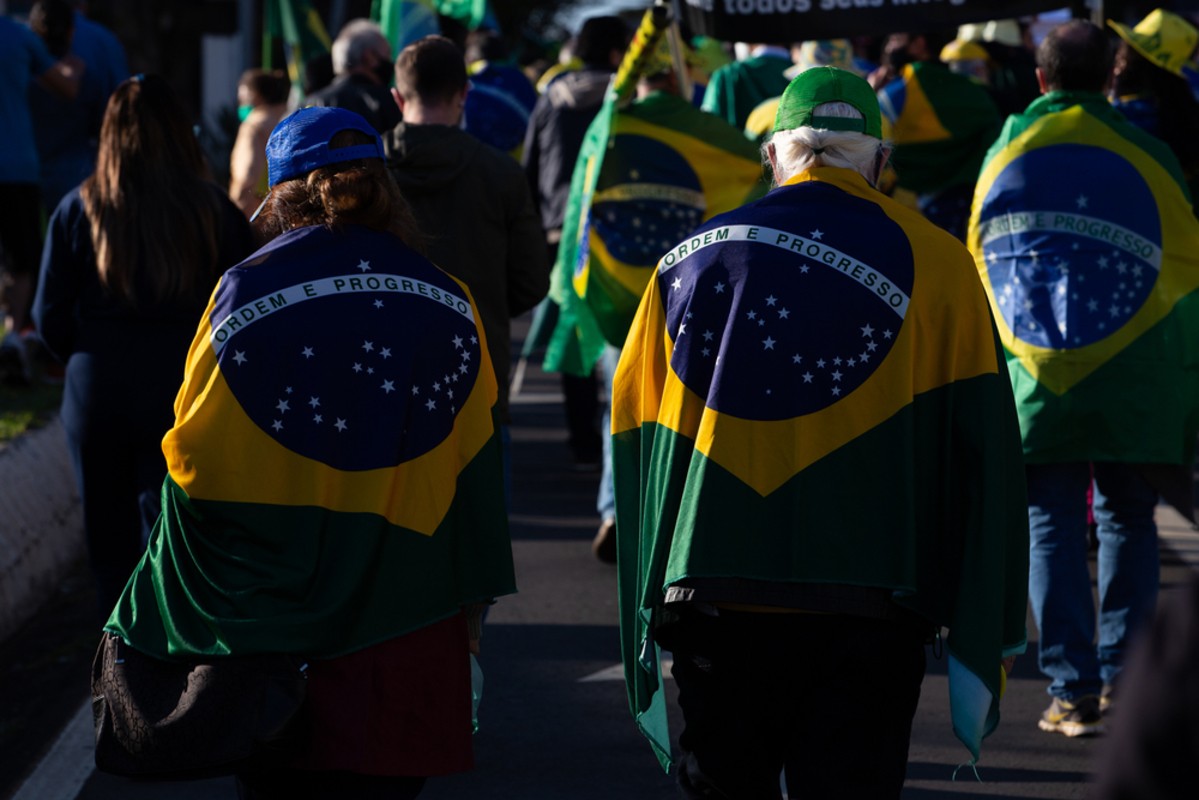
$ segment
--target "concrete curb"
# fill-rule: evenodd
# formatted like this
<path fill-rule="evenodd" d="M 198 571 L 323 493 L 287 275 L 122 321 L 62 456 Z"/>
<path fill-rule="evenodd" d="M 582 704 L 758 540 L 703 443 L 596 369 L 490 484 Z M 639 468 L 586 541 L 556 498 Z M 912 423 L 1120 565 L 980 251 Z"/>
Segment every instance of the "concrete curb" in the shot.
<path fill-rule="evenodd" d="M 82 530 L 81 510 L 63 430 L 57 416 L 50 424 L 22 435 L 0 449 L 0 641 L 4 640 L 26 621 L 51 595 L 73 562 L 83 554 L 85 547 Z"/>

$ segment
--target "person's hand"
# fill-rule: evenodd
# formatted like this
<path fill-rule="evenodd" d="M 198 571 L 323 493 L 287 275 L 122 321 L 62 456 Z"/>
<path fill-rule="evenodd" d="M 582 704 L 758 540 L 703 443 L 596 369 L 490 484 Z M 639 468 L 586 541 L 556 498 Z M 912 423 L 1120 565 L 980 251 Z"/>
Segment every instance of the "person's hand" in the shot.
<path fill-rule="evenodd" d="M 890 65 L 885 65 L 875 68 L 867 77 L 867 81 L 871 87 L 877 92 L 895 77 L 895 73 Z"/>

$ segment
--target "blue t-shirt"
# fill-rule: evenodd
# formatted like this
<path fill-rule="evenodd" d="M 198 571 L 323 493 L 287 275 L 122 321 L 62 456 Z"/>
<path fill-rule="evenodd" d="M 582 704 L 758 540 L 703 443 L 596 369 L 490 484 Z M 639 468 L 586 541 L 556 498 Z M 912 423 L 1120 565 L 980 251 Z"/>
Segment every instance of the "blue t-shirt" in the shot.
<path fill-rule="evenodd" d="M 41 166 L 42 201 L 48 212 L 52 212 L 62 197 L 88 176 L 93 169 L 100 126 L 109 97 L 113 91 L 128 75 L 124 50 L 111 32 L 76 12 L 75 29 L 71 50 L 86 64 L 76 97 L 68 101 L 35 84 L 29 90 L 29 101 Z"/>
<path fill-rule="evenodd" d="M 39 179 L 39 163 L 29 108 L 28 95 L 31 79 L 44 73 L 56 63 L 39 37 L 29 29 L 8 17 L 0 17 L 0 144 L 0 183 L 37 183 Z"/>

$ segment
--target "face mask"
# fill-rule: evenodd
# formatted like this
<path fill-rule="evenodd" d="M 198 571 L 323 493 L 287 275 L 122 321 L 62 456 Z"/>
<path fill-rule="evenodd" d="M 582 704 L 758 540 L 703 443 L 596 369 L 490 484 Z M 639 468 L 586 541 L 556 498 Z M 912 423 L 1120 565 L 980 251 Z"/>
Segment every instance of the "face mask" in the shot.
<path fill-rule="evenodd" d="M 383 59 L 379 59 L 376 64 L 373 71 L 376 78 L 383 86 L 391 86 L 393 75 L 393 65 L 388 61 Z"/>
<path fill-rule="evenodd" d="M 253 105 L 240 105 L 238 108 L 238 117 L 240 122 L 244 122 L 253 110 Z"/>

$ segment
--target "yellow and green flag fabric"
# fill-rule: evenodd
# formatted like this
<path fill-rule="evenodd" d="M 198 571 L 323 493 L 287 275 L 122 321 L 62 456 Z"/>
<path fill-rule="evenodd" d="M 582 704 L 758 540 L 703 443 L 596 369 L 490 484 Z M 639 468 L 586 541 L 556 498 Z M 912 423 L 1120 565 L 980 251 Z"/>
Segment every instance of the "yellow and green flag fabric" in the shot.
<path fill-rule="evenodd" d="M 343 234 L 315 226 L 286 233 L 224 275 L 196 332 L 175 406 L 176 423 L 162 440 L 169 471 L 162 491 L 162 511 L 146 553 L 106 625 L 139 650 L 156 656 L 237 655 L 276 652 L 329 658 L 393 638 L 459 612 L 460 606 L 515 591 L 498 438 L 492 415 L 497 389 L 478 315 L 467 289 L 389 234 L 354 227 Z"/>
<path fill-rule="evenodd" d="M 576 294 L 584 301 L 606 341 L 618 347 L 623 344 L 640 299 L 660 257 L 706 219 L 732 209 L 763 194 L 766 188 L 758 149 L 724 121 L 698 109 L 674 94 L 658 91 L 615 113 L 589 209 L 578 209 L 586 218 L 571 280 Z"/>
<path fill-rule="evenodd" d="M 977 185 L 968 241 L 994 310 L 1018 406 L 1026 459 L 1032 462 L 1103 461 L 1189 465 L 1199 417 L 1199 229 L 1178 162 L 1164 144 L 1131 125 L 1098 94 L 1056 92 L 1037 99 L 1023 114 L 1011 116 L 990 153 Z"/>
<path fill-rule="evenodd" d="M 982 86 L 966 77 L 952 72 L 942 64 L 921 62 L 905 65 L 899 77 L 882 88 L 878 94 L 883 117 L 890 123 L 890 138 L 895 142 L 891 161 L 897 173 L 899 187 L 919 194 L 936 193 L 954 186 L 973 185 L 986 152 L 998 133 L 1002 122 L 997 106 Z"/>
<path fill-rule="evenodd" d="M 304 71 L 304 67 L 308 60 L 319 54 L 329 52 L 331 48 L 331 39 L 319 14 L 307 0 L 266 0 L 264 34 L 267 41 L 264 51 L 268 55 L 271 51 L 270 41 L 271 37 L 281 37 L 284 44 L 289 78 L 293 87 L 301 87 Z"/>
<path fill-rule="evenodd" d="M 896 602 L 947 631 L 954 730 L 976 759 L 981 741 L 997 724 L 1002 657 L 1024 649 L 1028 558 L 1027 510 L 1015 408 L 987 301 L 967 251 L 952 237 L 870 187 L 855 171 L 820 167 L 797 176 L 757 201 L 711 220 L 663 255 L 639 307 L 615 376 L 612 405 L 622 649 L 631 710 L 665 767 L 671 757 L 655 632 L 667 588 L 686 579 L 733 578 L 773 582 L 836 583 L 888 589 Z"/>

